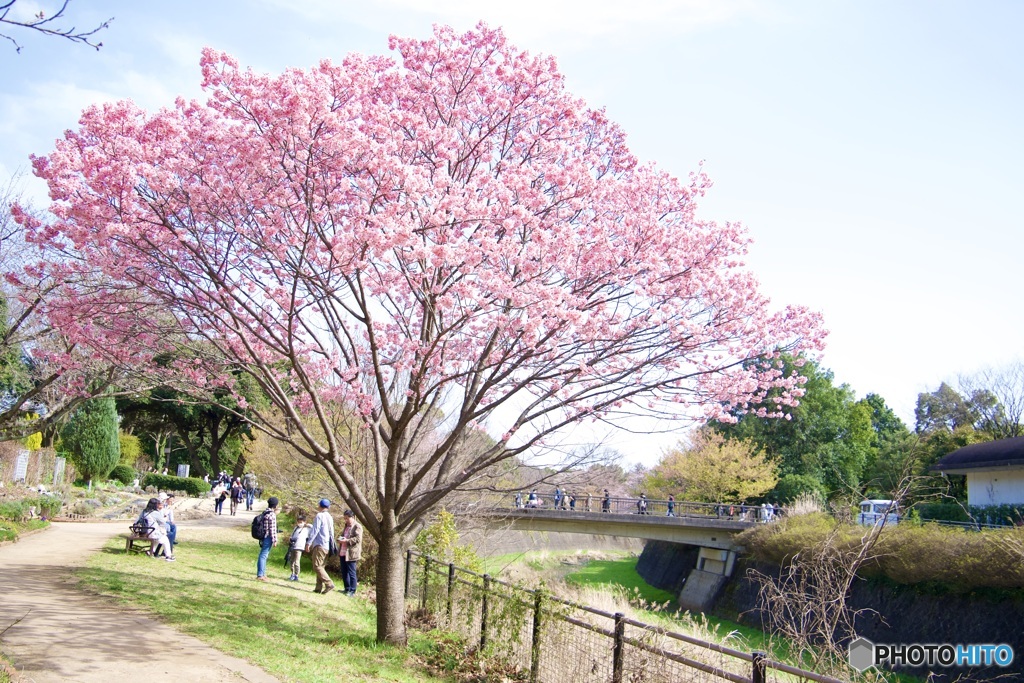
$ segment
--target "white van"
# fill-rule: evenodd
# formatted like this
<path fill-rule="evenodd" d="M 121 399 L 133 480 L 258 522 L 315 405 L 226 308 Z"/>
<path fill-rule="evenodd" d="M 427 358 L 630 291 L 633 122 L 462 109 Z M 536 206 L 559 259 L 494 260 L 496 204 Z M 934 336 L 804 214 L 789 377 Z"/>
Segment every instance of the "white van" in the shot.
<path fill-rule="evenodd" d="M 865 525 L 874 525 L 883 522 L 887 525 L 893 524 L 897 524 L 899 520 L 899 513 L 897 504 L 891 500 L 877 500 L 865 500 L 860 503 L 860 511 L 857 517 L 858 524 Z"/>

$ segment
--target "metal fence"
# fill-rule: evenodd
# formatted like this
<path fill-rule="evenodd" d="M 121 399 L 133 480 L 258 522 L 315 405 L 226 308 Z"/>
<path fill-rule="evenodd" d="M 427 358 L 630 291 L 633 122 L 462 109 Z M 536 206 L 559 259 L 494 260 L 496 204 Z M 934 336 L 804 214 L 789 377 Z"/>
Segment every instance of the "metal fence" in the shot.
<path fill-rule="evenodd" d="M 441 627 L 464 636 L 482 658 L 520 672 L 531 683 L 571 680 L 575 683 L 700 683 L 723 680 L 735 683 L 766 683 L 778 681 L 814 681 L 818 683 L 844 683 L 839 680 L 770 660 L 764 652 L 744 652 L 631 619 L 620 613 L 611 613 L 557 598 L 542 590 L 530 590 L 410 551 L 406 560 L 406 598 L 436 618 Z"/>

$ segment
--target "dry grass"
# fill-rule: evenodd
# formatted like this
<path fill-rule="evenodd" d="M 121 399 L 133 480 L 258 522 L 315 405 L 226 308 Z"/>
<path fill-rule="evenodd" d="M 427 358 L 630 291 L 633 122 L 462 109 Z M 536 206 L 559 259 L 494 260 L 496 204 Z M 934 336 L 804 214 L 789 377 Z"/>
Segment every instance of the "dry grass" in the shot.
<path fill-rule="evenodd" d="M 967 592 L 981 588 L 1012 589 L 1024 588 L 1024 554 L 1014 549 L 1024 548 L 1024 528 L 1011 528 L 995 530 L 969 531 L 927 523 L 922 525 L 900 524 L 883 529 L 879 539 L 861 573 L 865 576 L 883 576 L 900 584 L 929 584 L 954 592 Z M 756 559 L 784 566 L 796 555 L 817 547 L 835 531 L 835 542 L 849 549 L 855 548 L 869 537 L 869 527 L 839 524 L 822 512 L 793 517 L 787 517 L 772 525 L 763 525 L 743 533 L 738 539 Z"/>

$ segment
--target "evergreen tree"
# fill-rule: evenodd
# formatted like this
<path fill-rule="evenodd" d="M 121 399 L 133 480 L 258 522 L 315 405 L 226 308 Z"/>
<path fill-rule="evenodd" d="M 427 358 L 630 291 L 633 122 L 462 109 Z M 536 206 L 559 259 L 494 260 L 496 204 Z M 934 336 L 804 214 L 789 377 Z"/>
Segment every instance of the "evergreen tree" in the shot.
<path fill-rule="evenodd" d="M 120 451 L 117 414 L 113 397 L 106 395 L 86 401 L 72 416 L 61 432 L 61 442 L 82 478 L 88 480 L 105 478 L 118 463 L 120 458 Z"/>

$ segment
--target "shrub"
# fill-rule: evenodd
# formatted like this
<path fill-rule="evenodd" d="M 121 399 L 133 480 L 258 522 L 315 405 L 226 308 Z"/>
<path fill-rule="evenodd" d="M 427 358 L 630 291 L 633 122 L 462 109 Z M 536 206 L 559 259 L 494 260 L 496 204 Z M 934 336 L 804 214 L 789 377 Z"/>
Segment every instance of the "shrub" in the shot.
<path fill-rule="evenodd" d="M 107 395 L 85 401 L 72 415 L 61 431 L 61 443 L 84 480 L 104 480 L 120 459 L 120 447 L 118 438 L 116 409 L 114 399 Z"/>
<path fill-rule="evenodd" d="M 110 473 L 109 478 L 117 481 L 125 485 L 131 484 L 136 477 L 136 472 L 130 465 L 122 464 L 118 464 Z"/>
<path fill-rule="evenodd" d="M 7 501 L 0 504 L 0 518 L 12 521 L 21 521 L 27 514 L 27 510 L 22 501 Z"/>
<path fill-rule="evenodd" d="M 70 513 L 76 515 L 85 516 L 87 517 L 92 515 L 96 508 L 94 505 L 90 505 L 88 501 L 81 500 L 74 503 L 70 508 Z"/>
<path fill-rule="evenodd" d="M 57 496 L 49 495 L 45 495 L 38 498 L 37 506 L 41 515 L 47 518 L 51 518 L 57 516 L 63 507 L 63 499 Z"/>
<path fill-rule="evenodd" d="M 1024 505 L 1004 505 L 994 506 L 970 506 L 969 511 L 975 521 L 987 524 L 1006 525 L 1019 525 L 1024 524 Z"/>
<path fill-rule="evenodd" d="M 933 520 L 944 521 L 966 522 L 969 521 L 967 514 L 963 506 L 956 503 L 919 503 L 913 506 L 913 510 L 917 512 L 923 521 Z"/>
<path fill-rule="evenodd" d="M 141 441 L 138 436 L 119 432 L 118 437 L 120 448 L 120 463 L 124 465 L 134 466 L 142 454 L 142 448 Z"/>
<path fill-rule="evenodd" d="M 745 531 L 737 537 L 737 542 L 745 547 L 756 559 L 779 565 L 785 564 L 796 554 L 821 543 L 837 525 L 836 521 L 826 513 L 821 512 L 794 516 L 786 516 L 772 524 L 761 524 Z"/>
<path fill-rule="evenodd" d="M 886 526 L 873 550 L 871 560 L 864 565 L 860 573 L 864 576 L 880 576 L 901 584 L 930 584 L 951 592 L 968 592 L 981 588 L 1011 589 L 1024 587 L 1024 528 L 1010 528 L 977 532 L 925 523 Z M 863 541 L 867 527 L 852 525 L 841 525 L 823 513 L 795 517 L 787 517 L 773 524 L 757 526 L 742 533 L 737 539 L 756 559 L 779 565 L 787 565 L 796 554 L 818 546 L 834 531 L 839 531 L 832 541 L 840 547 L 854 548 Z"/>
<path fill-rule="evenodd" d="M 163 491 L 170 491 L 183 492 L 194 497 L 202 497 L 210 490 L 210 486 L 201 479 L 193 478 L 188 478 L 166 475 L 162 475 L 155 473 L 150 473 L 145 475 L 140 484 L 144 489 L 151 486 Z"/>

